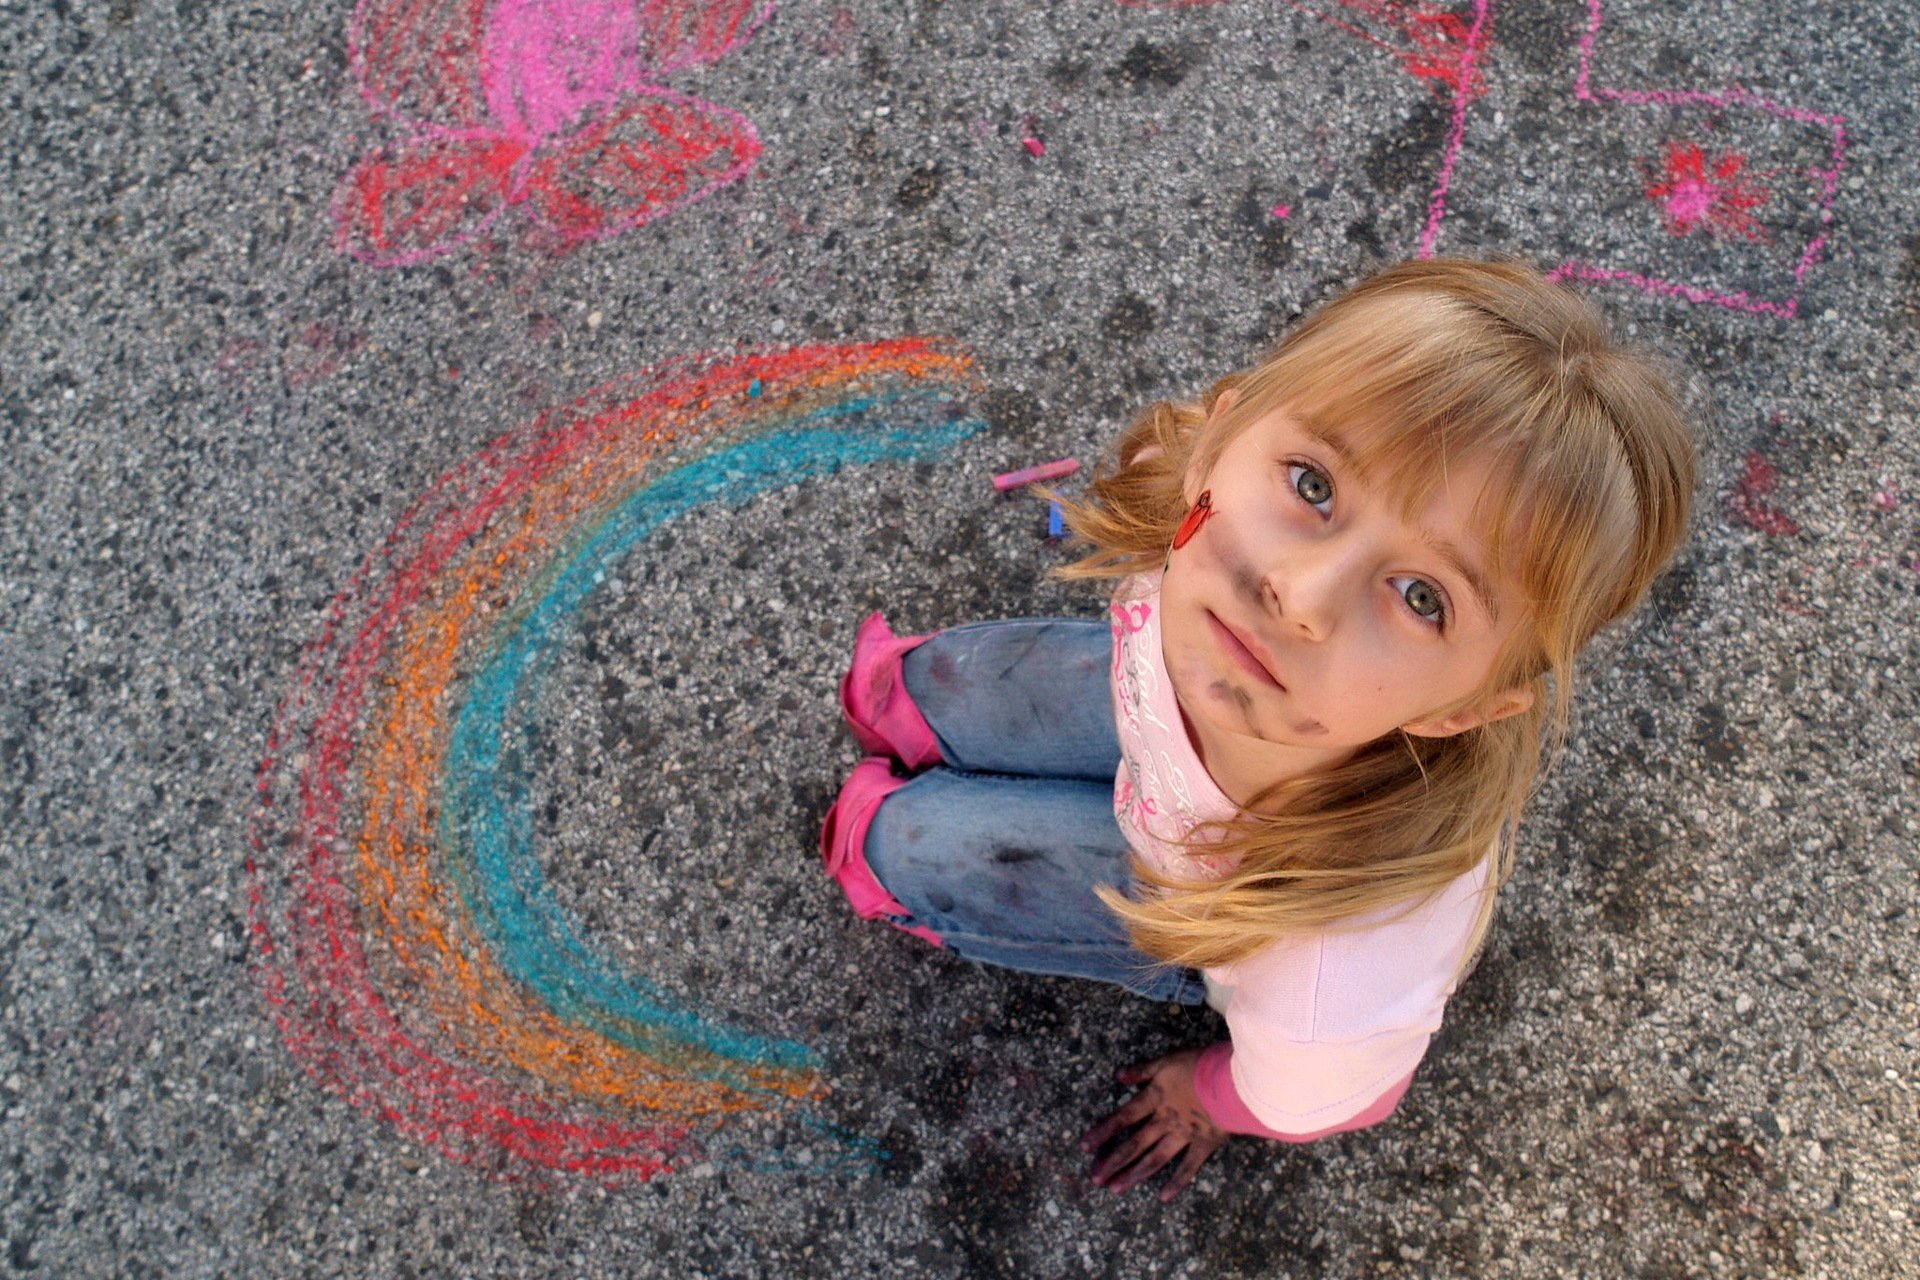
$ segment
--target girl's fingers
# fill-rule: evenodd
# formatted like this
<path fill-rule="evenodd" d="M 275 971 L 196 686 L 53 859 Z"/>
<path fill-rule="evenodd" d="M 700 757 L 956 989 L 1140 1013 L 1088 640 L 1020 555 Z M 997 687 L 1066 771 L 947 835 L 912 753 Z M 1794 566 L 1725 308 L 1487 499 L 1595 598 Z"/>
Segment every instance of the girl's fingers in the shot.
<path fill-rule="evenodd" d="M 1137 1156 L 1160 1139 L 1162 1132 L 1158 1125 L 1147 1125 L 1123 1138 L 1116 1147 L 1096 1163 L 1090 1178 L 1097 1185 L 1103 1185 L 1111 1178 L 1132 1163 Z"/>
<path fill-rule="evenodd" d="M 1137 1094 L 1124 1105 L 1087 1131 L 1080 1140 L 1082 1150 L 1091 1153 L 1103 1146 L 1122 1130 L 1128 1128 L 1145 1119 L 1155 1111 L 1155 1101 L 1145 1091 Z"/>
<path fill-rule="evenodd" d="M 1103 1146 L 1120 1130 L 1121 1126 L 1118 1112 L 1110 1115 L 1087 1130 L 1079 1140 L 1080 1149 L 1086 1153 L 1091 1153 Z"/>
<path fill-rule="evenodd" d="M 1187 1188 L 1194 1180 L 1199 1170 L 1218 1147 L 1204 1140 L 1195 1140 L 1188 1145 L 1181 1159 L 1159 1194 L 1162 1203 L 1169 1202 Z"/>
<path fill-rule="evenodd" d="M 1186 1135 L 1166 1132 L 1131 1166 L 1110 1184 L 1110 1189 L 1117 1193 L 1125 1192 L 1153 1175 L 1177 1156 L 1188 1143 Z"/>

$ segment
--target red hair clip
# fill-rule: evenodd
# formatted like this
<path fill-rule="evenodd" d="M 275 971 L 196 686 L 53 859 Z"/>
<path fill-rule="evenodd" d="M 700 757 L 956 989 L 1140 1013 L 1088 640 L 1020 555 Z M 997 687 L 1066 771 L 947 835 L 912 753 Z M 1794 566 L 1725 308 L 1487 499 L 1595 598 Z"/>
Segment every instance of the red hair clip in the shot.
<path fill-rule="evenodd" d="M 1199 497 L 1176 531 L 1172 543 L 1172 549 L 1177 550 L 1182 548 L 1188 543 L 1214 511 L 1212 507 L 1210 490 L 1205 490 Z"/>

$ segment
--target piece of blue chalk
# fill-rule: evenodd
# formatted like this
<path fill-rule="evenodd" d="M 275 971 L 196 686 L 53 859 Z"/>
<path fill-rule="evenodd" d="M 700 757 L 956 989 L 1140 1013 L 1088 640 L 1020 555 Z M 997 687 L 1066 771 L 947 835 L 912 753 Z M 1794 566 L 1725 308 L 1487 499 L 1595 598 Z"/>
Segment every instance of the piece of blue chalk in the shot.
<path fill-rule="evenodd" d="M 757 397 L 761 395 L 762 391 L 762 381 L 758 378 L 751 380 L 748 390 L 749 397 Z"/>
<path fill-rule="evenodd" d="M 1049 501 L 1048 536 L 1053 539 L 1058 539 L 1064 536 L 1064 522 L 1062 509 L 1058 501 Z"/>

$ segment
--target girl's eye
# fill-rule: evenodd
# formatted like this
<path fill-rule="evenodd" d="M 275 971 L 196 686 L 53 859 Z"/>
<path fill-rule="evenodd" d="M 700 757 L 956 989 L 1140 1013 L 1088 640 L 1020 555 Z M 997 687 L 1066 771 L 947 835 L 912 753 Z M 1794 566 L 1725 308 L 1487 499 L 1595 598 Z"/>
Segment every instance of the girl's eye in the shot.
<path fill-rule="evenodd" d="M 1438 589 L 1426 581 L 1415 578 L 1399 578 L 1394 580 L 1404 601 L 1412 612 L 1422 619 L 1438 625 L 1444 624 L 1446 612 L 1445 601 Z"/>
<path fill-rule="evenodd" d="M 1329 477 L 1317 468 L 1301 463 L 1288 463 L 1288 474 L 1297 495 L 1324 515 L 1330 514 L 1329 508 L 1333 497 L 1333 486 Z"/>

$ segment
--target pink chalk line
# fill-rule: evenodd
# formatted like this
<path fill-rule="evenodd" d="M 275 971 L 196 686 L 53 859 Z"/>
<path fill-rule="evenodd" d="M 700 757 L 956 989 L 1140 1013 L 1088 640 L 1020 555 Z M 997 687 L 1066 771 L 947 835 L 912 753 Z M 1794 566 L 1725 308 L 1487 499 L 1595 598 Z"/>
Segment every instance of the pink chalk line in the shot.
<path fill-rule="evenodd" d="M 1824 228 L 1830 221 L 1847 143 L 1844 117 L 1821 114 L 1774 101 L 1737 85 L 1722 93 L 1666 90 L 1628 90 L 1591 86 L 1591 65 L 1603 15 L 1603 0 L 1588 0 L 1589 22 L 1580 46 L 1580 59 L 1574 94 L 1582 102 L 1614 102 L 1632 105 L 1746 107 L 1796 123 L 1828 126 L 1834 131 L 1830 167 L 1812 173 L 1822 181 L 1818 220 Z M 1828 237 L 1823 230 L 1815 234 L 1803 250 L 1793 270 L 1794 292 L 1782 301 L 1757 299 L 1742 291 L 1723 293 L 1570 260 L 1554 270 L 1553 277 L 1624 283 L 1651 295 L 1679 297 L 1695 303 L 1709 303 L 1747 312 L 1792 318 L 1798 315 L 1800 286 L 1806 273 L 1821 256 Z"/>
<path fill-rule="evenodd" d="M 1784 303 L 1755 298 L 1743 291 L 1726 293 L 1654 278 L 1626 270 L 1603 268 L 1576 261 L 1567 261 L 1548 272 L 1547 278 L 1555 282 L 1570 279 L 1599 284 L 1619 283 L 1627 285 L 1652 296 L 1676 297 L 1692 303 L 1717 305 L 1758 314 L 1768 314 L 1783 318 L 1793 318 L 1797 310 L 1797 299 Z"/>
<path fill-rule="evenodd" d="M 1462 53 L 1459 71 L 1455 79 L 1452 117 L 1447 145 L 1429 204 L 1427 221 L 1422 234 L 1418 256 L 1423 260 L 1432 257 L 1441 224 L 1446 214 L 1447 199 L 1455 167 L 1463 144 L 1468 104 L 1473 96 L 1474 60 L 1489 27 L 1491 11 L 1490 0 L 1475 0 L 1473 21 Z"/>

